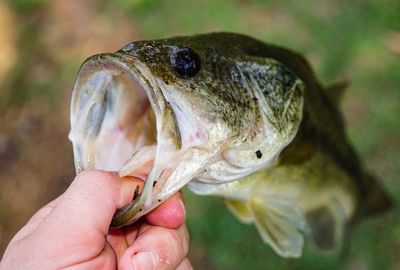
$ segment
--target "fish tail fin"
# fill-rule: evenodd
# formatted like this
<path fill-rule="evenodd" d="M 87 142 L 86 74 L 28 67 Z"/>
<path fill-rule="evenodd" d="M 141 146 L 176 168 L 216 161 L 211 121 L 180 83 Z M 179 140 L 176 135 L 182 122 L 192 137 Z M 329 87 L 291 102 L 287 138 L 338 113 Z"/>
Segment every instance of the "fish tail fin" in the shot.
<path fill-rule="evenodd" d="M 360 216 L 369 216 L 381 213 L 386 211 L 392 206 L 392 201 L 380 184 L 378 180 L 372 175 L 366 172 L 365 177 L 365 187 L 366 185 L 365 193 L 363 197 L 362 205 L 360 207 Z"/>

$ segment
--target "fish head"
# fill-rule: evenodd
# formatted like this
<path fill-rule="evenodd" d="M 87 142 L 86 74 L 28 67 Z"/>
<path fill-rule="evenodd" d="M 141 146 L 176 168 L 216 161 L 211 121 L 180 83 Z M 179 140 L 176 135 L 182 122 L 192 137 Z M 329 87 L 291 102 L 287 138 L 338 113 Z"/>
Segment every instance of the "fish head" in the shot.
<path fill-rule="evenodd" d="M 98 54 L 88 58 L 82 65 L 75 82 L 71 105 L 71 129 L 69 137 L 73 144 L 76 172 L 89 169 L 99 169 L 118 172 L 121 177 L 132 176 L 144 180 L 144 186 L 131 204 L 117 211 L 112 226 L 119 227 L 132 223 L 171 196 L 190 181 L 220 183 L 236 180 L 272 163 L 281 150 L 293 139 L 301 120 L 303 99 L 303 83 L 296 75 L 280 63 L 272 59 L 247 55 L 241 46 L 242 36 L 227 44 L 223 34 L 208 34 L 189 37 L 178 37 L 169 39 L 131 42 L 115 53 Z"/>

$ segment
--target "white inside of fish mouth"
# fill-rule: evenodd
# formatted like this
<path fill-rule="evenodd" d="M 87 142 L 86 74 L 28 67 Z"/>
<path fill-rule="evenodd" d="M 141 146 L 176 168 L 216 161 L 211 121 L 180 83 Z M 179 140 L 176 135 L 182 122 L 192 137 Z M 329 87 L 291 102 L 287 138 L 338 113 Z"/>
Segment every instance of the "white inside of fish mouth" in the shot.
<path fill-rule="evenodd" d="M 156 155 L 157 143 L 156 116 L 144 88 L 136 77 L 118 68 L 115 70 L 111 69 L 96 71 L 88 76 L 87 83 L 94 84 L 87 86 L 100 88 L 92 90 L 101 93 L 98 99 L 87 106 L 94 106 L 95 102 L 104 108 L 104 115 L 97 115 L 88 113 L 85 121 L 89 122 L 91 118 L 96 120 L 95 125 L 99 125 L 99 129 L 97 134 L 88 139 L 86 146 L 86 159 L 91 160 L 93 164 L 86 164 L 85 169 L 89 167 L 109 171 L 118 171 L 121 177 L 130 175 L 145 180 L 153 167 Z"/>

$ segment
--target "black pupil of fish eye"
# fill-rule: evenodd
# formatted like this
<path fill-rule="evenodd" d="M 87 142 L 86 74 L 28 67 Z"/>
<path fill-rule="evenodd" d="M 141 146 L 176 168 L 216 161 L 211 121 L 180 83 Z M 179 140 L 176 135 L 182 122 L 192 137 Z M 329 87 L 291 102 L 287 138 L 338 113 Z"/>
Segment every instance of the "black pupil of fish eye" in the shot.
<path fill-rule="evenodd" d="M 200 59 L 198 55 L 191 49 L 187 48 L 178 48 L 180 49 L 173 50 L 170 56 L 170 61 L 173 68 L 175 72 L 179 77 L 186 78 L 192 77 L 198 73 L 200 69 Z"/>

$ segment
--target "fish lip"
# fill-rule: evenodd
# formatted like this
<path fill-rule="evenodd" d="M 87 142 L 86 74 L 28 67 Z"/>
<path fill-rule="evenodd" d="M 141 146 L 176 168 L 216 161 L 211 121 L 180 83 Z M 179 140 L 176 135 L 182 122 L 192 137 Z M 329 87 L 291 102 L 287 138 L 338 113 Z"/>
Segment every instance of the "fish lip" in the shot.
<path fill-rule="evenodd" d="M 145 64 L 140 61 L 137 57 L 117 52 L 118 53 L 109 53 L 99 54 L 89 57 L 82 65 L 78 74 L 73 90 L 71 105 L 71 114 L 70 118 L 71 126 L 71 130 L 69 137 L 74 145 L 74 152 L 76 172 L 78 172 L 89 169 L 96 169 L 87 162 L 87 158 L 80 155 L 74 142 L 74 124 L 79 116 L 79 103 L 83 89 L 82 85 L 88 77 L 98 71 L 108 71 L 112 74 L 115 72 L 127 73 L 135 79 L 139 81 L 149 100 L 150 105 L 154 112 L 156 120 L 157 136 L 157 152 L 155 158 L 155 163 L 159 154 L 159 141 L 162 136 L 164 138 L 168 135 L 162 132 L 163 124 L 163 116 L 168 107 L 171 109 L 167 100 L 156 79 Z M 151 209 L 140 209 L 140 214 L 136 213 L 133 220 L 129 220 L 125 225 L 132 222 L 149 211 L 166 199 L 160 200 L 156 200 L 156 204 L 154 207 L 154 201 Z M 175 133 L 180 135 L 179 127 L 175 126 Z M 153 198 L 158 195 L 153 193 L 154 188 L 149 196 Z M 137 202 L 141 196 L 140 194 L 132 203 Z M 172 109 L 171 111 L 172 117 L 176 117 Z M 177 150 L 179 150 L 180 145 L 176 145 Z M 123 215 L 123 210 L 119 212 Z"/>

